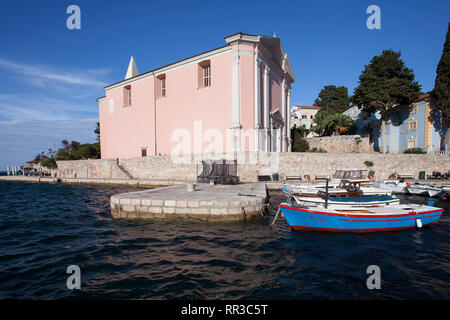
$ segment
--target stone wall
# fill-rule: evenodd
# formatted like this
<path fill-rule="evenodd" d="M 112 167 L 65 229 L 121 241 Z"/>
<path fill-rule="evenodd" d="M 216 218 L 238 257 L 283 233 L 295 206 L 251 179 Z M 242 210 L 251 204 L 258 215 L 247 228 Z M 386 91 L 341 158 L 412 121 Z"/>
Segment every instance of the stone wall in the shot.
<path fill-rule="evenodd" d="M 314 148 L 318 149 L 322 149 L 330 153 L 366 153 L 374 151 L 371 146 L 369 137 L 362 137 L 358 135 L 341 135 L 337 136 L 315 137 L 306 139 L 309 144 L 310 150 Z"/>
<path fill-rule="evenodd" d="M 371 169 L 375 171 L 375 178 L 379 180 L 388 178 L 392 173 L 403 174 L 411 174 L 418 178 L 419 172 L 424 170 L 428 175 L 433 171 L 445 172 L 450 170 L 450 159 L 449 155 L 403 154 L 357 153 L 270 153 L 246 152 L 238 154 L 238 175 L 241 181 L 246 182 L 257 181 L 259 175 L 271 175 L 277 172 L 281 178 L 287 175 L 299 175 L 303 178 L 307 174 L 314 180 L 315 175 L 331 175 L 338 169 Z M 170 156 L 153 156 L 149 157 L 126 159 L 121 159 L 120 164 L 133 178 L 144 179 L 186 181 L 196 181 L 196 176 L 202 172 L 201 159 L 197 157 L 190 157 L 183 163 L 173 162 Z M 104 159 L 100 160 L 58 161 L 58 177 L 74 178 L 127 179 L 127 175 L 119 167 L 114 159 Z M 373 167 L 367 168 L 364 163 L 368 160 L 374 163 Z M 205 160 L 214 158 L 204 156 Z"/>
<path fill-rule="evenodd" d="M 428 175 L 433 171 L 445 172 L 450 170 L 450 157 L 446 155 L 408 154 L 392 154 L 370 153 L 286 153 L 281 155 L 279 170 L 279 174 L 299 174 L 302 178 L 307 174 L 313 179 L 316 174 L 324 175 L 322 174 L 332 175 L 338 169 L 366 169 L 375 171 L 375 180 L 387 179 L 392 173 L 401 174 L 412 174 L 417 180 L 420 171 L 425 171 Z M 363 163 L 368 160 L 374 163 L 373 167 L 369 168 Z"/>
<path fill-rule="evenodd" d="M 126 173 L 125 175 L 116 164 L 116 160 L 112 159 L 97 159 L 95 160 L 91 160 L 57 161 L 57 165 L 58 169 L 57 176 L 64 178 L 91 178 L 114 179 L 127 179 Z"/>

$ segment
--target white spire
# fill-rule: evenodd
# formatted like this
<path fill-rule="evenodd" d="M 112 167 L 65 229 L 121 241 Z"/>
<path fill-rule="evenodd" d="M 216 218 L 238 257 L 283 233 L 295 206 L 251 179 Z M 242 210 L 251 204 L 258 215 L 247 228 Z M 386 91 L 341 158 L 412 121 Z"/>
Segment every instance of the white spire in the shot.
<path fill-rule="evenodd" d="M 133 77 L 137 75 L 138 75 L 138 71 L 135 62 L 133 55 L 130 60 L 129 64 L 125 78 L 125 80 Z"/>

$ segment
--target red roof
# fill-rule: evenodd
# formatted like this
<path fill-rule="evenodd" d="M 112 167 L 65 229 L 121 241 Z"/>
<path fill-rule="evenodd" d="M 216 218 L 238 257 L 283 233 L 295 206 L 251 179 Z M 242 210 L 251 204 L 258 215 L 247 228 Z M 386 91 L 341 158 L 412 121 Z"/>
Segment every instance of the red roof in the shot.
<path fill-rule="evenodd" d="M 320 109 L 320 106 L 294 106 L 294 108 L 309 109 Z"/>
<path fill-rule="evenodd" d="M 418 99 L 419 101 L 429 97 L 430 95 L 429 91 L 428 93 L 421 94 Z"/>

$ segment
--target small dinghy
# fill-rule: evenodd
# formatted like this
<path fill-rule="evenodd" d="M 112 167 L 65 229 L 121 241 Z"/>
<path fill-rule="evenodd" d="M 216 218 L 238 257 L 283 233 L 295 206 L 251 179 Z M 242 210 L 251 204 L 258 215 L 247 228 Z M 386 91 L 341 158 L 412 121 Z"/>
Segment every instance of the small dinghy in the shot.
<path fill-rule="evenodd" d="M 442 189 L 428 186 L 424 185 L 415 184 L 407 187 L 408 192 L 411 194 L 416 195 L 420 195 L 432 197 L 438 197 L 442 195 L 443 195 L 444 191 Z"/>
<path fill-rule="evenodd" d="M 431 187 L 427 189 L 427 190 L 429 197 L 440 197 L 445 194 L 445 190 L 444 192 L 443 189 Z"/>
<path fill-rule="evenodd" d="M 380 182 L 374 185 L 375 187 L 383 189 L 389 189 L 394 194 L 403 194 L 408 193 L 406 189 L 408 185 L 406 182 L 397 180 L 385 180 L 382 182 Z"/>
<path fill-rule="evenodd" d="M 448 193 L 446 194 L 450 194 L 450 184 L 448 185 L 447 185 L 442 188 L 443 192 Z"/>

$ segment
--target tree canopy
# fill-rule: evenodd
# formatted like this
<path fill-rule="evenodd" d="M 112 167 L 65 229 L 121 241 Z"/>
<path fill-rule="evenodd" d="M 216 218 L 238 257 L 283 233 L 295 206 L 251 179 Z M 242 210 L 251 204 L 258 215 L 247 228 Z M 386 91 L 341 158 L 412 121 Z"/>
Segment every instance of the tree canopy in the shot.
<path fill-rule="evenodd" d="M 352 100 L 361 109 L 364 118 L 378 111 L 384 117 L 388 115 L 396 105 L 409 105 L 419 97 L 421 87 L 415 79 L 413 70 L 406 67 L 404 63 L 400 58 L 401 53 L 390 50 L 383 50 L 381 55 L 373 57 L 369 64 L 364 69 L 359 78 L 359 86 L 355 88 Z"/>
<path fill-rule="evenodd" d="M 343 112 L 349 107 L 351 99 L 348 95 L 348 90 L 345 86 L 341 86 L 337 87 L 333 85 L 327 85 L 321 90 L 317 98 L 314 103 L 314 106 L 319 106 L 322 108 L 319 110 L 324 110 L 338 112 Z"/>
<path fill-rule="evenodd" d="M 355 121 L 350 117 L 342 113 L 327 111 L 329 112 L 323 112 L 321 116 L 317 120 L 316 125 L 311 128 L 311 130 L 319 134 L 328 136 L 333 135 L 350 134 L 354 133 L 355 129 Z"/>
<path fill-rule="evenodd" d="M 316 106 L 320 106 L 320 110 L 316 114 L 314 120 L 314 126 L 312 126 L 310 130 L 320 135 L 331 135 L 333 134 L 338 135 L 347 133 L 351 133 L 354 126 L 354 122 L 350 117 L 341 113 L 349 107 L 351 99 L 348 95 L 348 89 L 344 86 L 337 87 L 333 85 L 326 85 L 320 92 L 314 104 Z"/>
<path fill-rule="evenodd" d="M 450 80 L 450 24 L 449 22 L 443 52 L 437 67 L 436 72 L 435 86 L 430 95 L 435 99 L 434 111 L 439 111 L 442 113 L 442 117 L 446 120 L 448 125 L 450 121 Z"/>
<path fill-rule="evenodd" d="M 97 136 L 97 141 L 100 141 L 100 124 L 101 123 L 97 122 L 96 127 L 94 131 L 94 132 Z"/>
<path fill-rule="evenodd" d="M 70 160 L 93 159 L 100 159 L 100 141 L 92 144 L 87 143 L 85 144 L 72 140 L 69 144 L 69 141 L 64 139 L 61 142 L 62 147 L 56 151 L 49 149 L 47 154 L 44 152 L 42 152 L 36 156 L 33 162 L 37 164 L 39 163 L 43 166 L 49 168 L 56 168 L 56 161 L 63 160 Z M 97 135 L 97 139 L 99 139 L 99 124 L 97 121 L 97 125 L 94 131 Z"/>
<path fill-rule="evenodd" d="M 373 57 L 368 66 L 366 65 L 359 78 L 359 86 L 355 88 L 352 100 L 360 109 L 364 120 L 373 113 L 379 112 L 381 115 L 381 148 L 383 153 L 387 152 L 386 135 L 386 120 L 389 115 L 397 105 L 410 105 L 419 98 L 421 87 L 416 80 L 412 69 L 407 68 L 404 63 L 400 58 L 401 53 L 390 50 L 383 50 L 381 55 Z"/>

